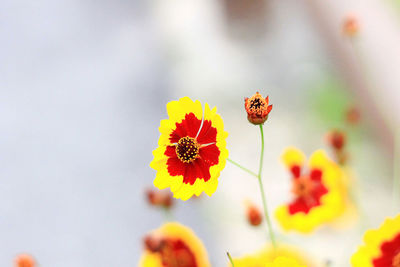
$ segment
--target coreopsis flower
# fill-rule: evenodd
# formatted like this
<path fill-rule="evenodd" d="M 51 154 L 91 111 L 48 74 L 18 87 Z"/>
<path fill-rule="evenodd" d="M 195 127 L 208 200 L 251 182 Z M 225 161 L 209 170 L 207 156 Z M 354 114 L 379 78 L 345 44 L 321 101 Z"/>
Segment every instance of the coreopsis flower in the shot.
<path fill-rule="evenodd" d="M 249 201 L 245 201 L 246 211 L 247 219 L 250 225 L 255 226 L 257 226 L 261 224 L 262 222 L 262 213 L 258 207 L 253 203 Z"/>
<path fill-rule="evenodd" d="M 163 226 L 147 235 L 144 240 L 145 250 L 139 262 L 139 267 L 210 267 L 210 265 L 206 251 L 200 239 L 196 236 L 192 230 L 178 223 L 168 223 L 163 225 Z"/>
<path fill-rule="evenodd" d="M 274 267 L 276 266 L 283 267 L 281 266 L 294 267 L 306 266 L 311 267 L 316 266 L 315 262 L 310 259 L 304 252 L 295 247 L 283 244 L 278 244 L 277 248 L 268 245 L 252 254 L 249 254 L 242 257 L 237 258 L 233 258 L 233 262 L 236 267 Z M 277 265 L 282 262 L 289 263 L 289 265 Z M 227 265 L 231 267 L 231 264 Z"/>
<path fill-rule="evenodd" d="M 170 191 L 165 191 L 149 189 L 149 190 L 146 191 L 146 195 L 148 203 L 153 206 L 162 207 L 167 209 L 172 207 L 173 203 L 172 193 L 168 192 Z"/>
<path fill-rule="evenodd" d="M 159 129 L 161 133 L 158 143 L 158 148 L 153 151 L 154 158 L 150 165 L 157 173 L 153 184 L 159 189 L 170 188 L 175 198 L 186 200 L 194 195 L 199 196 L 203 191 L 209 196 L 213 194 L 217 188 L 220 172 L 225 166 L 228 153 L 226 146 L 226 139 L 228 134 L 224 130 L 224 126 L 223 121 L 217 113 L 216 108 L 211 109 L 206 102 L 204 111 L 199 101 L 193 101 L 187 96 L 176 101 L 168 102 L 167 107 L 169 119 L 161 121 Z"/>
<path fill-rule="evenodd" d="M 346 200 L 344 196 L 343 173 L 336 163 L 330 160 L 323 151 L 319 150 L 313 153 L 309 160 L 308 171 L 304 172 L 305 157 L 303 153 L 297 149 L 293 148 L 288 148 L 283 155 L 283 162 L 290 171 L 292 175 L 292 188 L 293 198 L 288 204 L 278 207 L 275 214 L 277 219 L 282 227 L 286 230 L 295 230 L 306 233 L 312 231 L 319 226 L 332 221 L 337 218 L 344 212 Z"/>
<path fill-rule="evenodd" d="M 245 109 L 247 113 L 249 122 L 256 125 L 263 124 L 268 118 L 269 113 L 272 109 L 273 105 L 269 105 L 269 98 L 268 96 L 264 99 L 261 94 L 258 93 L 260 92 L 256 92 L 256 94 L 255 94 L 249 98 L 245 98 Z"/>
<path fill-rule="evenodd" d="M 14 261 L 14 266 L 17 267 L 35 267 L 36 265 L 35 261 L 33 257 L 27 254 L 21 254 L 17 256 Z"/>
<path fill-rule="evenodd" d="M 351 263 L 353 267 L 400 267 L 400 214 L 393 218 L 386 219 L 379 229 L 368 230 L 364 236 L 364 244 L 358 248 L 358 251 L 351 257 Z"/>
<path fill-rule="evenodd" d="M 347 36 L 352 37 L 356 35 L 359 31 L 360 27 L 358 18 L 354 15 L 348 15 L 344 20 L 342 28 L 343 34 Z"/>

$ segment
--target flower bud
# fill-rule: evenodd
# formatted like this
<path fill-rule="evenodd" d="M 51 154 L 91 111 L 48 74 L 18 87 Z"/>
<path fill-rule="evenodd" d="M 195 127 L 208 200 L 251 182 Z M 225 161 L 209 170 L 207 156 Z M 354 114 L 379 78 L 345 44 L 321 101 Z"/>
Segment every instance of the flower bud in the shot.
<path fill-rule="evenodd" d="M 153 206 L 155 206 L 167 208 L 171 208 L 173 204 L 173 200 L 172 195 L 173 194 L 168 191 L 163 191 L 151 189 L 150 189 L 146 191 L 147 202 Z"/>
<path fill-rule="evenodd" d="M 358 34 L 360 26 L 357 17 L 353 15 L 348 15 L 345 19 L 343 23 L 342 30 L 344 35 L 350 37 L 352 37 Z"/>
<path fill-rule="evenodd" d="M 339 130 L 333 130 L 327 134 L 327 141 L 330 146 L 335 150 L 342 150 L 344 147 L 346 143 L 346 137 L 345 133 Z"/>
<path fill-rule="evenodd" d="M 249 122 L 255 125 L 263 124 L 268 118 L 268 115 L 272 109 L 273 105 L 268 105 L 269 103 L 269 98 L 268 96 L 264 99 L 261 94 L 258 93 L 260 92 L 256 92 L 256 94 L 255 94 L 249 98 L 245 98 L 245 109 L 247 113 Z"/>
<path fill-rule="evenodd" d="M 144 240 L 144 244 L 145 248 L 146 249 L 151 252 L 157 252 L 161 251 L 162 247 L 163 247 L 165 242 L 163 239 L 153 235 L 149 234 L 150 235 L 145 236 L 143 242 Z"/>
<path fill-rule="evenodd" d="M 249 201 L 247 201 L 245 202 L 246 206 L 246 211 L 247 219 L 250 225 L 255 226 L 257 226 L 261 224 L 262 222 L 262 214 L 259 208 Z"/>

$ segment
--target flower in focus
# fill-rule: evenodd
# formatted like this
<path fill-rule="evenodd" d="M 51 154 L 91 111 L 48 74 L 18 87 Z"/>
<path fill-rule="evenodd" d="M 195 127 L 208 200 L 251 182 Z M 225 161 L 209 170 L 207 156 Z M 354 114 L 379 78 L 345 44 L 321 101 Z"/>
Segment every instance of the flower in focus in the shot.
<path fill-rule="evenodd" d="M 360 27 L 359 22 L 356 16 L 352 15 L 348 15 L 344 20 L 342 30 L 345 35 L 351 37 L 355 36 L 359 31 Z"/>
<path fill-rule="evenodd" d="M 145 251 L 142 256 L 138 267 L 209 267 L 210 265 L 206 251 L 200 239 L 194 234 L 192 230 L 178 223 L 168 223 L 163 225 L 163 226 L 147 235 L 144 240 L 145 246 Z"/>
<path fill-rule="evenodd" d="M 308 166 L 308 173 L 301 172 L 305 162 L 305 157 L 303 153 L 297 149 L 293 148 L 288 148 L 283 155 L 283 161 L 292 174 L 292 192 L 294 197 L 289 204 L 278 207 L 275 214 L 281 226 L 286 230 L 295 230 L 306 233 L 312 231 L 317 227 L 338 218 L 344 212 L 346 199 L 344 197 L 343 172 L 333 161 L 329 160 L 325 153 L 320 150 L 314 152 L 310 158 Z"/>
<path fill-rule="evenodd" d="M 400 267 L 400 214 L 393 219 L 391 218 L 386 219 L 379 229 L 369 230 L 364 234 L 364 245 L 360 246 L 357 252 L 351 257 L 351 263 L 353 267 Z"/>
<path fill-rule="evenodd" d="M 167 111 L 170 119 L 161 121 L 159 129 L 161 133 L 158 143 L 158 148 L 153 151 L 154 158 L 150 166 L 157 171 L 154 184 L 157 188 L 162 189 L 170 187 L 174 197 L 186 200 L 194 195 L 199 196 L 203 191 L 208 195 L 212 195 L 217 188 L 220 172 L 225 166 L 228 153 L 226 146 L 226 139 L 228 134 L 224 131 L 224 127 L 222 119 L 216 112 L 216 108 L 211 109 L 206 102 L 204 112 L 199 101 L 193 102 L 189 97 L 184 97 L 177 101 L 172 101 L 167 104 Z"/>
<path fill-rule="evenodd" d="M 33 257 L 27 254 L 19 254 L 15 259 L 15 267 L 32 267 L 36 266 L 36 265 L 35 261 Z"/>
<path fill-rule="evenodd" d="M 280 266 L 290 267 L 307 266 L 309 267 L 316 266 L 315 262 L 311 261 L 305 254 L 304 252 L 295 247 L 282 244 L 278 244 L 276 249 L 272 246 L 268 245 L 256 252 L 239 258 L 233 258 L 233 260 L 235 267 L 271 267 Z M 287 265 L 278 265 L 283 262 L 291 264 Z M 231 267 L 231 264 L 227 265 Z M 296 265 L 289 265 L 294 264 Z"/>
<path fill-rule="evenodd" d="M 156 206 L 166 208 L 171 208 L 173 204 L 173 200 L 172 195 L 169 191 L 163 191 L 150 189 L 146 191 L 146 195 L 148 203 L 153 206 Z"/>
<path fill-rule="evenodd" d="M 262 222 L 262 214 L 259 208 L 253 203 L 249 201 L 245 201 L 246 211 L 247 219 L 250 225 L 255 226 L 257 226 L 261 224 Z"/>
<path fill-rule="evenodd" d="M 269 113 L 272 109 L 273 105 L 268 105 L 269 103 L 269 98 L 268 96 L 264 99 L 261 94 L 258 93 L 260 92 L 256 92 L 256 94 L 255 94 L 249 98 L 245 98 L 245 109 L 247 113 L 249 122 L 256 125 L 263 124 L 268 118 Z"/>

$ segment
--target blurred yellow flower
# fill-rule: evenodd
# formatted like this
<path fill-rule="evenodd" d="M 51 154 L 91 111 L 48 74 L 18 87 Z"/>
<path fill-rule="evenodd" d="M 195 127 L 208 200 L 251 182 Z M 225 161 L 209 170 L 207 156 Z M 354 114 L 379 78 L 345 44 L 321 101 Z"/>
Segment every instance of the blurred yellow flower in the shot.
<path fill-rule="evenodd" d="M 163 225 L 163 226 L 147 235 L 144 240 L 145 246 L 145 251 L 142 256 L 139 263 L 139 267 L 210 267 L 210 264 L 208 260 L 207 252 L 199 238 L 194 233 L 191 229 L 178 223 L 168 223 Z"/>
<path fill-rule="evenodd" d="M 292 267 L 305 267 L 303 266 L 313 267 L 317 265 L 307 257 L 304 252 L 295 247 L 283 244 L 278 244 L 276 249 L 272 246 L 268 245 L 263 248 L 255 253 L 238 258 L 233 258 L 233 260 L 235 267 L 275 267 L 279 266 Z M 286 264 L 281 264 L 284 262 Z M 228 265 L 231 266 L 231 264 Z"/>
<path fill-rule="evenodd" d="M 369 230 L 364 234 L 364 245 L 360 246 L 355 254 L 351 257 L 351 263 L 353 267 L 400 267 L 400 214 L 393 219 L 391 218 L 386 219 L 379 229 Z"/>
<path fill-rule="evenodd" d="M 224 126 L 223 121 L 217 113 L 216 108 L 211 109 L 206 102 L 204 112 L 199 101 L 193 101 L 187 96 L 176 101 L 172 101 L 167 104 L 167 111 L 170 119 L 161 121 L 159 129 L 161 133 L 158 143 L 158 148 L 153 151 L 154 158 L 150 165 L 157 172 L 154 184 L 158 189 L 170 188 L 175 198 L 186 200 L 194 195 L 199 196 L 203 191 L 209 196 L 213 194 L 217 188 L 220 172 L 225 166 L 228 153 L 226 146 L 226 139 L 228 134 L 224 130 Z"/>
<path fill-rule="evenodd" d="M 282 158 L 285 165 L 291 172 L 293 177 L 292 184 L 292 192 L 295 198 L 288 204 L 278 207 L 275 213 L 277 219 L 281 226 L 286 230 L 294 230 L 306 233 L 310 232 L 319 226 L 325 223 L 331 222 L 343 214 L 346 207 L 346 191 L 343 182 L 343 172 L 338 165 L 329 159 L 323 151 L 319 150 L 313 153 L 310 158 L 308 166 L 309 171 L 306 175 L 302 172 L 305 162 L 305 156 L 301 151 L 295 148 L 288 148 L 284 153 Z"/>
<path fill-rule="evenodd" d="M 304 265 L 299 265 L 296 260 L 294 260 L 290 258 L 282 257 L 277 257 L 273 262 L 269 263 L 267 263 L 265 267 L 307 267 Z"/>

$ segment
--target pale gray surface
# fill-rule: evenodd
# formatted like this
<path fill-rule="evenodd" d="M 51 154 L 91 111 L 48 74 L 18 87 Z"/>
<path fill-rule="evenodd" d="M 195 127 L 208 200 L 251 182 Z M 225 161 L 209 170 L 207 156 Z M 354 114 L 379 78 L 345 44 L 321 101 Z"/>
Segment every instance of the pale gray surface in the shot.
<path fill-rule="evenodd" d="M 148 165 L 158 136 L 157 129 L 160 117 L 164 112 L 166 86 L 164 65 L 157 48 L 151 23 L 147 18 L 148 8 L 145 4 L 135 1 L 74 1 L 70 0 L 54 1 L 21 1 L 8 0 L 0 2 L 0 133 L 0 266 L 10 266 L 14 255 L 21 252 L 29 252 L 37 258 L 42 266 L 64 267 L 111 266 L 136 266 L 141 246 L 140 240 L 144 232 L 159 225 L 160 219 L 142 216 L 143 206 L 143 186 L 151 183 L 153 174 Z"/>

